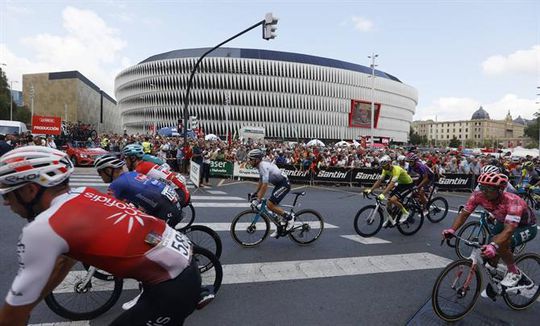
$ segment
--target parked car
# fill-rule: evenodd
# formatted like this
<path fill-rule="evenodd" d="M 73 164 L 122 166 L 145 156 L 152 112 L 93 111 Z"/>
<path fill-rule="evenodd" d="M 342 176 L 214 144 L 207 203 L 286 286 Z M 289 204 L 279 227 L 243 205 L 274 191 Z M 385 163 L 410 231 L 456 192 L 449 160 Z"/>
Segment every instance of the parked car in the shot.
<path fill-rule="evenodd" d="M 92 142 L 82 141 L 74 141 L 63 146 L 63 148 L 66 152 L 75 166 L 92 166 L 96 157 L 109 153 L 107 151 L 101 148 Z"/>

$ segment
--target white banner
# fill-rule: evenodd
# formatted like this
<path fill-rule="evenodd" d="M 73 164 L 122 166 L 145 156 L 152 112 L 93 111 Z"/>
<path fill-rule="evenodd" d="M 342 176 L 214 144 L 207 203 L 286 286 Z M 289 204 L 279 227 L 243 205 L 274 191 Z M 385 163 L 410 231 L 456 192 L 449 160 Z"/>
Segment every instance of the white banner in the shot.
<path fill-rule="evenodd" d="M 260 178 L 258 169 L 253 168 L 245 163 L 238 164 L 240 163 L 236 162 L 234 164 L 234 168 L 233 175 L 234 177 L 253 178 Z"/>
<path fill-rule="evenodd" d="M 190 176 L 189 174 L 190 179 L 195 186 L 198 187 L 199 187 L 200 177 L 200 165 L 196 163 L 193 161 L 191 161 L 190 164 Z"/>

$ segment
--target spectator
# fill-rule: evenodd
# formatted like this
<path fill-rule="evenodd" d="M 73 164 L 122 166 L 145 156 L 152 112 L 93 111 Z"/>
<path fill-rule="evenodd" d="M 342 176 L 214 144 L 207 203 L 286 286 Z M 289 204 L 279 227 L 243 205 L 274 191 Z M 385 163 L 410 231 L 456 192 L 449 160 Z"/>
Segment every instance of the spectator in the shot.
<path fill-rule="evenodd" d="M 58 149 L 57 148 L 56 144 L 51 136 L 48 136 L 46 142 L 46 146 L 54 149 Z"/>
<path fill-rule="evenodd" d="M 10 151 L 10 150 L 14 148 L 5 140 L 6 138 L 4 134 L 0 134 L 0 156 L 1 156 Z"/>

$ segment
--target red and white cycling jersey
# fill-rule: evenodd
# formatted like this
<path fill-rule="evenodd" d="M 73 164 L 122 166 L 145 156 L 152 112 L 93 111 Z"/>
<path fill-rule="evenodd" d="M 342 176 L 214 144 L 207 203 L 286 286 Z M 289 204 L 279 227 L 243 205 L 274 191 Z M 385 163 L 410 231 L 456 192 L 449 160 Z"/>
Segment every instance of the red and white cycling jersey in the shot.
<path fill-rule="evenodd" d="M 19 270 L 5 301 L 14 306 L 29 304 L 38 299 L 55 265 L 57 257 L 63 254 L 74 259 L 97 267 L 122 278 L 132 278 L 148 284 L 157 284 L 176 277 L 189 265 L 192 254 L 191 242 L 186 237 L 168 226 L 164 221 L 144 213 L 121 201 L 92 189 L 83 187 L 72 190 L 68 193 L 58 196 L 51 202 L 51 206 L 23 228 L 18 244 Z"/>
<path fill-rule="evenodd" d="M 524 200 L 517 195 L 507 192 L 503 192 L 496 202 L 490 201 L 487 199 L 483 192 L 479 191 L 474 191 L 467 202 L 464 208 L 467 212 L 473 213 L 477 206 L 481 206 L 495 217 L 499 222 L 520 225 L 520 226 L 529 225 L 534 225 L 536 222 L 535 215 Z"/>
<path fill-rule="evenodd" d="M 150 178 L 162 181 L 171 186 L 182 191 L 184 198 L 181 198 L 182 206 L 185 207 L 190 201 L 190 195 L 189 191 L 186 186 L 184 177 L 180 174 L 171 171 L 163 167 L 151 162 L 145 161 L 141 161 L 135 168 L 136 172 L 147 175 Z"/>

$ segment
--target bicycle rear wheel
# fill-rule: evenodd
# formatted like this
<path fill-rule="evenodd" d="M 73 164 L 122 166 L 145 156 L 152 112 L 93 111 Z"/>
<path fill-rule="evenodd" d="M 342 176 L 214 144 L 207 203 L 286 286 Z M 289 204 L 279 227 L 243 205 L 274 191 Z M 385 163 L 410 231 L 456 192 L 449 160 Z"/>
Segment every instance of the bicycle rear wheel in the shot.
<path fill-rule="evenodd" d="M 466 239 L 470 241 L 477 241 L 481 244 L 486 244 L 488 235 L 485 229 L 481 227 L 479 221 L 471 221 L 462 226 L 457 233 L 458 237 L 455 238 L 455 251 L 458 257 L 462 259 L 467 259 L 471 255 L 473 248 L 467 245 L 461 241 L 459 237 Z"/>
<path fill-rule="evenodd" d="M 215 295 L 219 290 L 222 282 L 223 276 L 223 271 L 222 266 L 220 262 L 217 257 L 208 250 L 201 247 L 195 246 L 194 248 L 193 259 L 195 259 L 197 263 L 199 271 L 201 275 L 202 287 L 205 287 L 212 291 Z"/>
<path fill-rule="evenodd" d="M 208 227 L 201 225 L 193 225 L 188 227 L 181 230 L 194 244 L 210 251 L 219 259 L 221 255 L 222 251 L 222 244 L 221 240 L 219 236 L 215 231 Z"/>
<path fill-rule="evenodd" d="M 307 210 L 302 210 L 296 213 L 296 220 L 293 228 L 289 234 L 290 239 L 299 244 L 304 245 L 309 244 L 313 242 L 319 238 L 322 233 L 324 229 L 324 222 L 322 217 L 317 211 L 310 209 L 305 209 Z"/>
<path fill-rule="evenodd" d="M 406 221 L 402 223 L 399 223 L 397 226 L 398 231 L 404 235 L 408 235 L 406 236 L 412 235 L 418 232 L 422 226 L 424 221 L 424 216 L 414 208 L 409 208 L 410 215 Z"/>
<path fill-rule="evenodd" d="M 266 217 L 252 210 L 247 210 L 238 214 L 233 220 L 231 224 L 231 235 L 234 241 L 245 247 L 253 247 L 259 245 L 268 236 L 270 229 L 270 223 Z"/>
<path fill-rule="evenodd" d="M 482 280 L 480 271 L 476 268 L 472 268 L 472 261 L 468 260 L 457 260 L 448 265 L 441 273 L 438 277 L 434 285 L 432 293 L 432 305 L 435 312 L 440 318 L 448 322 L 454 322 L 461 319 L 474 308 L 481 290 Z"/>
<path fill-rule="evenodd" d="M 523 289 L 510 291 L 505 291 L 502 296 L 507 305 L 514 310 L 522 310 L 527 308 L 534 303 L 540 295 L 540 256 L 532 253 L 526 253 L 516 258 L 515 262 L 518 267 L 525 275 L 518 283 L 518 286 L 522 285 L 527 287 Z"/>
<path fill-rule="evenodd" d="M 181 220 L 174 228 L 181 231 L 186 228 L 187 228 L 192 225 L 195 219 L 195 210 L 191 202 L 187 206 L 182 208 L 182 218 Z"/>
<path fill-rule="evenodd" d="M 356 215 L 354 221 L 354 226 L 355 230 L 360 236 L 365 237 L 370 237 L 376 234 L 381 229 L 383 222 L 383 215 L 380 209 L 378 211 L 375 205 L 367 205 L 359 210 Z"/>
<path fill-rule="evenodd" d="M 435 197 L 429 201 L 427 205 L 428 211 L 427 217 L 432 223 L 437 223 L 443 220 L 447 216 L 449 207 L 448 203 L 446 199 L 442 197 Z"/>
<path fill-rule="evenodd" d="M 81 267 L 78 263 L 60 284 L 45 298 L 45 302 L 50 309 L 59 316 L 72 320 L 88 320 L 93 319 L 106 312 L 113 307 L 118 300 L 121 294 L 123 285 L 123 280 L 115 277 L 112 281 L 102 280 L 93 276 L 84 288 L 81 286 L 88 272 Z"/>

